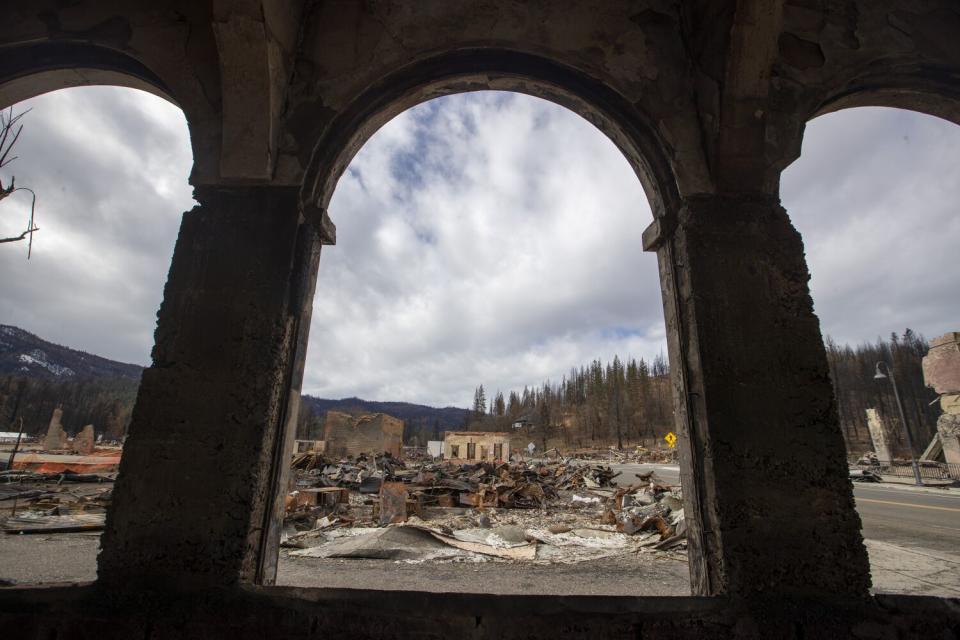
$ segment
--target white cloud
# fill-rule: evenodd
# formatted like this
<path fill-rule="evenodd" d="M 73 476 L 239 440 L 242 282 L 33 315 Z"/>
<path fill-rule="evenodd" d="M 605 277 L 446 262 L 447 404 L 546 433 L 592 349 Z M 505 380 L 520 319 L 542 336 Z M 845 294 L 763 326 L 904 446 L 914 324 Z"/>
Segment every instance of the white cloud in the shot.
<path fill-rule="evenodd" d="M 401 392 L 403 399 L 444 404 L 468 404 L 475 385 L 506 389 L 558 378 L 574 366 L 616 353 L 650 357 L 662 350 L 662 315 L 655 256 L 641 252 L 641 233 L 652 218 L 639 181 L 615 146 L 587 122 L 552 103 L 514 94 L 478 93 L 428 102 L 392 120 L 364 146 L 339 184 L 331 204 L 331 214 L 338 226 L 338 246 L 324 249 L 304 389 L 322 396 L 355 395 L 386 398 Z"/>
<path fill-rule="evenodd" d="M 182 212 L 193 206 L 190 187 L 187 182 L 192 160 L 186 123 L 179 109 L 155 96 L 130 89 L 94 87 L 65 90 L 40 96 L 15 107 L 32 110 L 23 118 L 24 130 L 17 147 L 19 159 L 6 168 L 4 176 L 17 175 L 17 185 L 28 186 L 38 193 L 35 243 L 31 260 L 25 261 L 26 246 L 21 242 L 0 247 L 0 270 L 4 275 L 0 290 L 0 322 L 18 325 L 50 340 L 119 360 L 146 364 L 149 360 L 155 321 Z M 22 193 L 3 202 L 0 211 L 0 235 L 19 234 L 26 222 L 28 201 Z"/>
<path fill-rule="evenodd" d="M 558 106 L 518 94 L 476 93 L 435 100 L 402 114 L 379 131 L 357 155 L 334 194 L 330 212 L 338 226 L 338 246 L 323 249 L 304 390 L 318 395 L 467 405 L 477 384 L 505 390 L 559 378 L 572 367 L 615 355 L 649 358 L 666 349 L 655 256 L 641 251 L 641 232 L 652 218 L 641 186 L 616 148 L 587 122 Z M 187 181 L 191 162 L 187 128 L 180 110 L 149 94 L 111 87 L 61 91 L 32 99 L 15 169 L 19 183 L 38 190 L 40 231 L 30 263 L 19 245 L 0 246 L 0 322 L 21 326 L 51 340 L 124 361 L 148 363 L 155 320 L 182 212 L 193 206 Z M 929 336 L 960 327 L 960 304 L 957 300 L 960 172 L 954 157 L 960 142 L 960 128 L 932 118 L 890 110 L 858 110 L 828 115 L 809 123 L 802 157 L 784 174 L 783 201 L 806 241 L 815 304 L 826 332 L 841 341 L 864 341 L 908 326 Z M 18 232 L 25 219 L 24 202 L 5 201 L 0 209 L 0 234 Z"/>
<path fill-rule="evenodd" d="M 811 291 L 824 333 L 841 342 L 859 343 L 911 328 L 930 337 L 960 328 L 960 298 L 955 294 L 960 283 L 960 263 L 957 259 L 960 236 L 960 217 L 957 204 L 960 193 L 960 167 L 955 158 L 960 144 L 960 127 L 934 117 L 894 109 L 862 108 L 829 114 L 811 121 L 806 128 L 802 157 L 784 173 L 782 184 L 783 202 L 804 239 L 812 277 Z"/>

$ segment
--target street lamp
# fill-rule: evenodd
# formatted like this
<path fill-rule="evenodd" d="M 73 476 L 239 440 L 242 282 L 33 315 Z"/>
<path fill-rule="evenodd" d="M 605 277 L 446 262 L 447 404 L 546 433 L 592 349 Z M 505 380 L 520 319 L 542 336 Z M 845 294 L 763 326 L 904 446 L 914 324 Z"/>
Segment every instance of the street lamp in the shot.
<path fill-rule="evenodd" d="M 899 391 L 896 382 L 892 367 L 883 361 L 878 361 L 876 365 L 876 370 L 874 378 L 879 380 L 889 378 L 891 382 L 904 431 L 910 455 L 911 463 L 916 484 L 923 485 L 918 464 L 915 455 L 912 440 L 906 419 Z"/>

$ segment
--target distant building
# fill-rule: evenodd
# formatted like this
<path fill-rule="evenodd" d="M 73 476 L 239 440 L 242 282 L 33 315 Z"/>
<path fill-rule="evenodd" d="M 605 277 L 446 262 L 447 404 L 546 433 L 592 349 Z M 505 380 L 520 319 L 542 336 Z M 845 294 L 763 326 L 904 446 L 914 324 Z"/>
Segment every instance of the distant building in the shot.
<path fill-rule="evenodd" d="M 12 444 L 16 442 L 20 434 L 17 432 L 0 432 L 0 444 Z M 25 433 L 20 441 L 23 442 L 27 440 L 27 436 Z"/>
<path fill-rule="evenodd" d="M 324 430 L 325 454 L 332 456 L 355 456 L 361 454 L 375 454 L 387 452 L 396 457 L 400 457 L 402 452 L 404 427 L 404 421 L 382 413 L 357 416 L 335 411 L 328 411 L 325 419 Z"/>
<path fill-rule="evenodd" d="M 301 440 L 299 439 L 294 441 L 294 454 L 313 453 L 322 454 L 326 452 L 326 442 L 322 440 Z"/>
<path fill-rule="evenodd" d="M 440 458 L 443 454 L 443 441 L 437 440 L 435 441 L 428 441 L 427 445 L 427 449 L 428 455 L 434 458 Z"/>
<path fill-rule="evenodd" d="M 444 457 L 448 460 L 459 462 L 500 461 L 509 461 L 511 433 L 503 432 L 446 432 L 444 437 L 443 448 Z"/>
<path fill-rule="evenodd" d="M 529 415 L 522 415 L 515 419 L 511 424 L 512 429 L 517 430 L 531 427 L 535 424 Z"/>

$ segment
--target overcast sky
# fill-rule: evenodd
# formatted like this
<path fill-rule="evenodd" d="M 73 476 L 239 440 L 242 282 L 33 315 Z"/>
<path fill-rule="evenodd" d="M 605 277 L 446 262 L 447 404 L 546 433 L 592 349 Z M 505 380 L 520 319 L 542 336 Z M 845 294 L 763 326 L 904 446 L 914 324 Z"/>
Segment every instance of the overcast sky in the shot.
<path fill-rule="evenodd" d="M 341 180 L 330 206 L 339 241 L 322 254 L 304 391 L 316 395 L 468 406 L 479 383 L 491 391 L 537 384 L 596 358 L 652 357 L 666 349 L 655 256 L 641 251 L 641 233 L 652 218 L 643 191 L 620 152 L 585 120 L 551 103 L 515 94 L 486 92 L 437 99 L 408 111 L 386 125 L 363 148 Z M 1 175 L 40 194 L 33 258 L 27 262 L 25 243 L 0 245 L 0 323 L 17 325 L 52 341 L 122 361 L 148 364 L 155 319 L 182 212 L 191 208 L 189 133 L 180 110 L 156 97 L 130 89 L 81 87 L 29 100 L 17 160 Z M 960 328 L 960 216 L 956 210 L 960 197 L 960 127 L 931 117 L 888 109 L 860 109 L 822 116 L 808 125 L 802 157 L 783 174 L 782 200 L 806 242 L 815 305 L 825 332 L 840 342 L 867 342 L 908 326 L 929 337 Z M 0 203 L 0 236 L 19 234 L 25 224 L 28 198 L 21 194 Z"/>

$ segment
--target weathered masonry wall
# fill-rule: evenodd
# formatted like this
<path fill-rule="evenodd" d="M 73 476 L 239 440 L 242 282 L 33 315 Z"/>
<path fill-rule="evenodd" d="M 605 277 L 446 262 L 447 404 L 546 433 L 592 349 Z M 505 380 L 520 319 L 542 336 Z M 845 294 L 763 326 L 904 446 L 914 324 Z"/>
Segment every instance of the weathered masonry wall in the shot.
<path fill-rule="evenodd" d="M 501 461 L 509 460 L 511 452 L 511 434 L 507 432 L 447 432 L 444 436 L 443 450 L 445 459 L 458 462 Z"/>
<path fill-rule="evenodd" d="M 923 371 L 926 384 L 940 394 L 939 402 L 943 412 L 937 422 L 937 430 L 946 463 L 960 464 L 960 332 L 951 332 L 930 341 L 930 350 L 923 360 Z"/>
<path fill-rule="evenodd" d="M 776 199 L 751 195 L 689 198 L 670 237 L 648 238 L 648 246 L 658 250 L 664 294 L 680 441 L 679 446 L 694 593 L 757 593 L 774 589 L 784 593 L 865 595 L 870 584 L 868 561 L 860 533 L 860 520 L 854 508 L 843 443 L 821 335 L 808 290 L 809 277 L 799 236 Z"/>
<path fill-rule="evenodd" d="M 77 640 L 90 637 L 90 624 L 97 624 L 95 637 L 104 640 L 148 640 L 152 638 L 255 640 L 270 638 L 298 640 L 418 638 L 469 638 L 479 640 L 554 640 L 600 638 L 616 640 L 746 640 L 824 638 L 903 640 L 953 637 L 960 600 L 884 595 L 869 600 L 807 599 L 784 602 L 769 598 L 748 603 L 719 598 L 652 598 L 567 596 L 560 598 L 536 594 L 506 596 L 342 589 L 252 588 L 225 593 L 187 594 L 179 598 L 144 591 L 140 599 L 123 592 L 110 594 L 88 586 L 34 591 L 0 589 L 0 620 L 22 638 Z"/>
<path fill-rule="evenodd" d="M 376 414 L 357 416 L 335 411 L 327 411 L 324 430 L 325 453 L 334 456 L 356 456 L 362 454 L 380 454 L 386 452 L 395 457 L 401 457 L 403 443 L 404 421 L 384 414 Z"/>
<path fill-rule="evenodd" d="M 264 542 L 264 526 L 276 495 L 273 462 L 288 430 L 291 379 L 297 367 L 298 349 L 297 328 L 304 298 L 313 293 L 300 287 L 301 272 L 315 270 L 320 239 L 299 221 L 296 189 L 257 187 L 197 190 L 200 205 L 184 215 L 158 321 L 152 366 L 144 372 L 114 494 L 114 508 L 108 515 L 99 562 L 100 580 L 129 587 L 149 583 L 228 585 L 253 578 L 257 571 L 257 551 Z"/>

